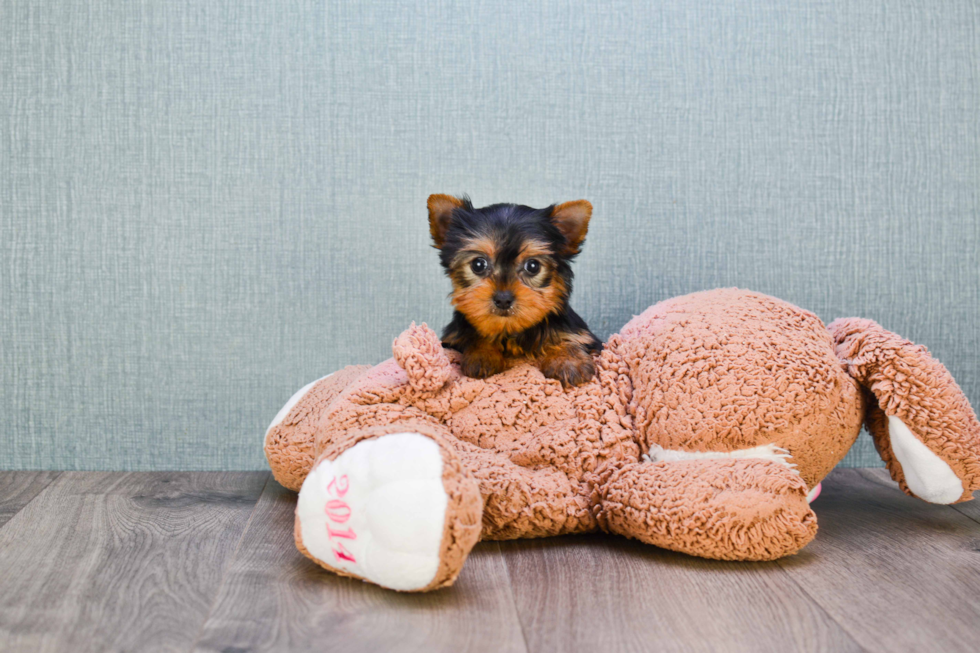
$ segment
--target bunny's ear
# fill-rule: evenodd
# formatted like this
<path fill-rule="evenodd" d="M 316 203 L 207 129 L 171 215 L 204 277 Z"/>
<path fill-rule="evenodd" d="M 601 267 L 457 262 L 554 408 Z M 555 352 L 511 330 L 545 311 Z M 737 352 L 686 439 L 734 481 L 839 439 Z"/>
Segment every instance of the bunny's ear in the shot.
<path fill-rule="evenodd" d="M 926 348 L 913 343 L 867 319 L 843 318 L 834 321 L 827 327 L 833 337 L 837 356 L 849 374 L 866 389 L 869 398 L 865 424 L 893 478 L 905 492 L 932 503 L 948 504 L 971 499 L 974 491 L 980 489 L 980 424 L 966 396 L 944 365 L 930 355 Z"/>
<path fill-rule="evenodd" d="M 393 355 L 396 361 L 405 371 L 413 388 L 425 393 L 434 393 L 441 389 L 450 378 L 452 368 L 448 358 L 436 333 L 424 323 L 418 326 L 413 322 L 409 328 L 396 338 L 393 344 Z"/>
<path fill-rule="evenodd" d="M 557 205 L 553 207 L 551 217 L 552 222 L 564 236 L 566 241 L 566 255 L 573 255 L 578 253 L 581 245 L 585 238 L 592 213 L 592 204 L 586 200 L 578 200 Z"/>

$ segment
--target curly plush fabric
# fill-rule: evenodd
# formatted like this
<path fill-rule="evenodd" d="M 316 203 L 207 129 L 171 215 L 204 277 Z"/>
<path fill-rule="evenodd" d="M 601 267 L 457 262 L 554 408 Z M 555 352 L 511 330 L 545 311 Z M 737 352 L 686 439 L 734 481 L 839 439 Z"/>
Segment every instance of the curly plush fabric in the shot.
<path fill-rule="evenodd" d="M 426 591 L 450 585 L 455 581 L 469 552 L 479 539 L 481 530 L 480 525 L 483 503 L 478 485 L 464 470 L 444 428 L 428 423 L 407 422 L 369 428 L 351 434 L 343 444 L 321 453 L 316 462 L 336 459 L 337 455 L 361 442 L 376 439 L 388 434 L 408 431 L 425 435 L 436 442 L 442 455 L 442 480 L 448 499 L 440 546 L 439 565 L 432 581 L 415 591 Z M 319 565 L 340 575 L 360 578 L 310 554 L 304 544 L 300 528 L 300 522 L 297 518 L 293 534 L 299 551 Z"/>
<path fill-rule="evenodd" d="M 324 410 L 352 381 L 372 367 L 365 365 L 347 367 L 315 382 L 279 423 L 273 424 L 266 433 L 265 450 L 267 458 L 276 480 L 287 488 L 298 492 L 315 458 L 314 450 L 315 434 Z"/>
<path fill-rule="evenodd" d="M 615 470 L 598 487 L 597 503 L 600 507 L 597 517 L 603 529 L 665 548 L 710 558 L 734 560 L 770 560 L 794 553 L 813 538 L 817 529 L 816 519 L 806 500 L 806 485 L 799 476 L 767 460 L 751 459 L 727 459 L 703 464 L 699 461 L 630 465 Z"/>
<path fill-rule="evenodd" d="M 944 366 L 929 355 L 927 349 L 887 331 L 871 320 L 851 318 L 833 321 L 828 328 L 833 334 L 837 354 L 846 365 L 850 374 L 864 385 L 872 396 L 866 422 L 878 450 L 892 477 L 907 494 L 914 495 L 907 485 L 904 472 L 892 451 L 887 416 L 896 416 L 920 439 L 929 443 L 929 448 L 950 467 L 962 481 L 963 491 L 960 501 L 970 500 L 974 491 L 980 489 L 980 452 L 977 448 L 977 435 L 980 431 L 980 424 L 964 394 Z"/>
<path fill-rule="evenodd" d="M 332 460 L 366 440 L 406 430 L 437 442 L 445 468 L 444 489 L 453 498 L 445 514 L 445 546 L 437 574 L 419 590 L 451 583 L 476 538 L 503 539 L 605 530 L 670 549 L 706 557 L 733 560 L 769 560 L 795 553 L 816 535 L 816 517 L 807 504 L 807 493 L 846 455 L 865 418 L 894 477 L 909 491 L 902 468 L 893 454 L 884 415 L 900 417 L 911 445 L 902 450 L 919 478 L 937 469 L 963 489 L 962 501 L 980 486 L 980 426 L 965 397 L 943 366 L 926 352 L 868 320 L 838 320 L 828 330 L 814 314 L 764 294 L 725 288 L 662 301 L 629 322 L 596 359 L 596 376 L 584 385 L 566 390 L 532 366 L 519 366 L 483 381 L 460 374 L 458 353 L 444 350 L 429 327 L 413 325 L 393 342 L 393 358 L 371 368 L 349 368 L 314 385 L 266 437 L 266 453 L 277 480 L 296 490 L 315 461 Z M 915 451 L 931 458 L 920 466 Z M 366 570 L 360 577 L 383 583 Z"/>
<path fill-rule="evenodd" d="M 394 360 L 404 369 L 411 385 L 421 393 L 434 393 L 444 386 L 450 376 L 451 370 L 447 356 L 434 332 L 423 323 L 420 328 L 413 322 L 409 328 L 395 340 L 392 347 Z"/>
<path fill-rule="evenodd" d="M 863 414 L 863 400 L 858 383 L 846 373 L 835 354 L 829 333 L 817 316 L 775 298 L 734 288 L 698 293 L 659 303 L 625 325 L 616 347 L 628 363 L 635 384 L 644 388 L 630 404 L 638 435 L 646 452 L 655 444 L 669 450 L 702 451 L 731 451 L 772 444 L 786 449 L 804 480 L 812 487 L 829 472 L 852 445 L 858 435 Z"/>

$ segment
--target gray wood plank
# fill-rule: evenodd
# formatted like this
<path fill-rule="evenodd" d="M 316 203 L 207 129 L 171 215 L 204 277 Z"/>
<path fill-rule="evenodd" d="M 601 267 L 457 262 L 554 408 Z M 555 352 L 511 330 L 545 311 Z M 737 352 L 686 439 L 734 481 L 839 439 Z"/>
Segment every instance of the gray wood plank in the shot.
<path fill-rule="evenodd" d="M 869 651 L 976 651 L 980 637 L 980 525 L 950 507 L 929 504 L 903 494 L 881 469 L 834 471 L 824 483 L 823 495 L 813 504 L 820 523 L 820 534 L 801 554 L 778 563 L 857 641 Z"/>
<path fill-rule="evenodd" d="M 859 651 L 857 644 L 812 601 L 775 563 L 737 563 L 706 560 L 678 554 L 610 535 L 595 535 L 502 543 L 530 652 L 699 651 Z"/>
<path fill-rule="evenodd" d="M 977 522 L 980 523 L 980 492 L 974 492 L 974 500 L 962 503 L 954 504 L 951 507 Z M 887 472 L 885 476 L 887 479 Z"/>
<path fill-rule="evenodd" d="M 3 651 L 187 651 L 219 589 L 222 574 L 233 553 L 269 474 L 261 473 L 64 473 L 0 529 L 0 639 Z"/>
<path fill-rule="evenodd" d="M 2 471 L 0 475 L 0 528 L 7 522 L 58 476 L 59 472 L 41 471 Z"/>
<path fill-rule="evenodd" d="M 328 573 L 298 554 L 293 541 L 293 515 L 297 496 L 270 480 L 198 641 L 197 651 L 306 651 L 355 653 L 361 651 L 525 651 L 504 562 L 495 543 L 478 545 L 467 561 L 463 572 L 453 587 L 424 594 L 402 594 Z"/>

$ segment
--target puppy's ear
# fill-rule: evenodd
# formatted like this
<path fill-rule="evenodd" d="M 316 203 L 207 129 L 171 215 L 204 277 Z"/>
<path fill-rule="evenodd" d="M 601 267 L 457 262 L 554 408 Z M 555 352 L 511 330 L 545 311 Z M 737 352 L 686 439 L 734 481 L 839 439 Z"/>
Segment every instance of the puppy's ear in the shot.
<path fill-rule="evenodd" d="M 553 207 L 551 217 L 552 222 L 566 238 L 566 255 L 577 254 L 581 245 L 585 238 L 592 212 L 592 205 L 587 200 L 578 200 L 557 205 Z"/>
<path fill-rule="evenodd" d="M 429 196 L 427 203 L 429 217 L 430 233 L 436 248 L 442 248 L 452 215 L 453 209 L 464 207 L 464 201 L 453 196 L 442 194 L 434 194 Z"/>

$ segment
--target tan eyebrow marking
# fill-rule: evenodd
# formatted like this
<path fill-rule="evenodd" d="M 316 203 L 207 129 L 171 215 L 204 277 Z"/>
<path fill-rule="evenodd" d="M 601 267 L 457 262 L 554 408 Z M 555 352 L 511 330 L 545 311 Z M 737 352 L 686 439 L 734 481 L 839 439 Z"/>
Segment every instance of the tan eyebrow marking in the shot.
<path fill-rule="evenodd" d="M 490 238 L 483 236 L 475 237 L 465 241 L 463 249 L 466 250 L 477 251 L 485 254 L 488 258 L 493 259 L 496 254 L 496 243 Z"/>
<path fill-rule="evenodd" d="M 484 236 L 479 236 L 464 241 L 457 255 L 453 260 L 453 266 L 471 258 L 475 252 L 477 252 L 487 258 L 492 262 L 497 252 L 495 242 L 491 239 Z"/>
<path fill-rule="evenodd" d="M 545 257 L 553 255 L 554 253 L 548 245 L 549 244 L 534 240 L 529 240 L 522 245 L 520 252 L 520 259 L 531 258 L 536 256 Z"/>

